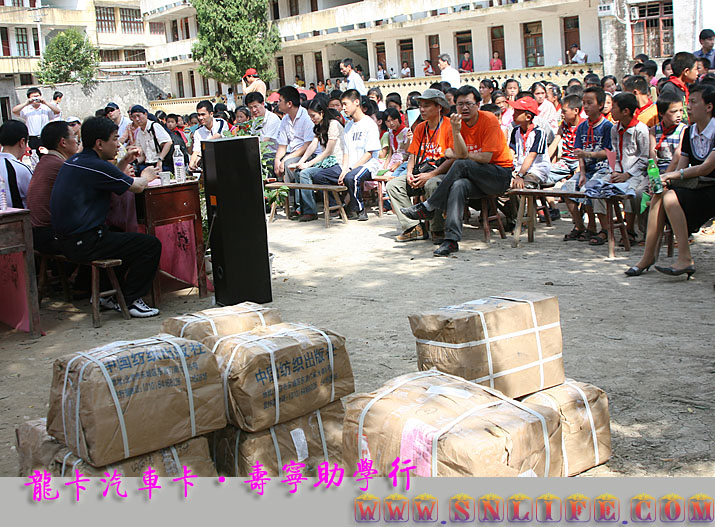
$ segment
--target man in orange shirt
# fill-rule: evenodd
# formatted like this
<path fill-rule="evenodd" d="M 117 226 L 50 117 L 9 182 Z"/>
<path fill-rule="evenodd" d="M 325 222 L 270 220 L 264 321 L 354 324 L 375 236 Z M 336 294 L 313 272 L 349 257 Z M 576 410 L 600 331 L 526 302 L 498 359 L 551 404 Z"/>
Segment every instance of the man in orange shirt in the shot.
<path fill-rule="evenodd" d="M 441 215 L 439 211 L 446 211 L 445 241 L 434 252 L 434 256 L 446 256 L 459 250 L 458 243 L 461 239 L 464 205 L 468 197 L 499 196 L 509 188 L 512 176 L 512 155 L 500 126 L 499 120 L 492 113 L 477 110 L 481 99 L 479 92 L 473 86 L 462 86 L 455 95 L 457 113 L 451 116 L 450 123 L 454 140 L 454 149 L 446 152 L 447 157 L 456 159 L 436 190 L 426 201 L 400 211 L 407 217 L 416 220 L 430 219 Z"/>
<path fill-rule="evenodd" d="M 410 205 L 412 196 L 423 194 L 428 197 L 437 189 L 443 176 L 453 163 L 453 159 L 446 159 L 446 152 L 454 148 L 451 125 L 448 118 L 443 116 L 451 109 L 443 92 L 435 89 L 428 89 L 420 96 L 415 98 L 418 102 L 421 116 L 423 121 L 415 127 L 411 144 L 408 150 L 409 156 L 404 174 L 399 169 L 394 173 L 399 174 L 387 183 L 387 191 L 391 201 L 392 208 L 400 222 L 403 232 L 396 237 L 396 241 L 404 242 L 421 239 L 427 239 L 428 235 L 422 221 L 408 218 L 402 214 L 401 209 Z M 444 236 L 444 223 L 441 216 L 430 223 L 433 239 L 441 244 Z"/>

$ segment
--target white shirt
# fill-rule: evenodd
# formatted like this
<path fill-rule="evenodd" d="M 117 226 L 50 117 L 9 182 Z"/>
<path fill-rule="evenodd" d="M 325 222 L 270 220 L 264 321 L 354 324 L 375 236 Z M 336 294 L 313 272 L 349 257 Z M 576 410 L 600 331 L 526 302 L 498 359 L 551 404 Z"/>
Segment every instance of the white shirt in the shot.
<path fill-rule="evenodd" d="M 713 151 L 715 143 L 715 118 L 712 118 L 702 132 L 698 131 L 697 123 L 694 123 L 690 128 L 690 143 L 694 154 L 699 158 L 704 159 Z"/>
<path fill-rule="evenodd" d="M 525 139 L 519 126 L 515 127 L 511 133 L 509 146 L 514 152 L 514 170 L 520 170 L 525 158 L 529 153 L 534 152 L 537 154 L 527 173 L 533 174 L 538 177 L 541 182 L 547 182 L 551 168 L 551 163 L 548 154 L 547 132 L 538 125 L 533 128 Z"/>
<path fill-rule="evenodd" d="M 127 129 L 131 124 L 131 122 L 126 116 L 122 116 L 122 118 L 119 125 L 118 126 L 118 136 L 121 138 Z"/>
<path fill-rule="evenodd" d="M 48 106 L 41 104 L 38 108 L 34 108 L 31 104 L 22 109 L 19 116 L 25 121 L 30 136 L 40 136 L 41 132 L 45 125 L 59 115 L 52 111 Z"/>
<path fill-rule="evenodd" d="M 382 70 L 378 70 L 377 75 L 377 79 L 380 80 L 385 80 L 385 71 L 383 68 Z"/>
<path fill-rule="evenodd" d="M 456 69 L 451 66 L 447 66 L 441 73 L 441 81 L 445 81 L 449 83 L 453 88 L 459 88 L 461 85 L 461 78 L 459 73 Z"/>
<path fill-rule="evenodd" d="M 260 125 L 252 127 L 251 133 L 255 135 L 257 132 L 261 141 L 268 141 L 269 145 L 269 151 L 275 153 L 277 149 L 277 144 L 278 136 L 281 124 L 281 120 L 277 115 L 267 110 Z"/>
<path fill-rule="evenodd" d="M 355 89 L 362 95 L 367 95 L 367 90 L 361 77 L 357 72 L 353 70 L 348 77 L 347 80 L 348 83 L 346 91 L 349 89 Z"/>
<path fill-rule="evenodd" d="M 577 63 L 581 64 L 585 63 L 586 59 L 586 55 L 580 48 L 572 58 L 572 63 Z"/>
<path fill-rule="evenodd" d="M 295 119 L 291 119 L 290 114 L 285 114 L 282 119 L 278 137 L 278 145 L 285 145 L 287 154 L 297 151 L 306 143 L 310 143 L 314 137 L 313 129 L 314 125 L 305 109 L 301 105 L 296 114 Z"/>
<path fill-rule="evenodd" d="M 23 207 L 27 208 L 26 198 L 29 185 L 32 175 L 31 170 L 24 164 L 17 160 L 14 155 L 0 151 L 0 181 L 6 193 L 7 203 L 9 207 L 13 207 L 9 183 L 8 184 L 7 159 L 11 163 L 15 171 L 17 184 Z"/>
<path fill-rule="evenodd" d="M 409 67 L 405 68 L 404 67 L 401 71 L 401 75 L 403 78 L 411 76 L 410 75 L 411 71 Z"/>
<path fill-rule="evenodd" d="M 214 118 L 212 124 L 211 130 L 210 130 L 204 126 L 200 126 L 194 133 L 193 138 L 193 153 L 201 153 L 201 144 L 202 140 L 209 140 L 213 135 L 220 134 L 229 129 L 228 128 L 225 121 L 219 118 Z"/>
<path fill-rule="evenodd" d="M 378 126 L 370 116 L 364 116 L 358 123 L 351 120 L 346 124 L 344 131 L 344 149 L 348 154 L 348 158 L 349 168 L 356 168 L 359 160 L 366 152 L 370 152 L 372 155 L 369 161 L 363 165 L 374 175 L 379 168 L 380 163 L 378 157 L 380 151 L 382 147 L 381 145 Z"/>
<path fill-rule="evenodd" d="M 137 131 L 136 138 L 138 144 L 145 156 L 145 164 L 155 164 L 160 161 L 161 146 L 167 142 L 172 142 L 171 138 L 168 133 L 161 124 L 151 121 L 147 121 L 146 127 L 143 131 L 140 127 Z M 160 148 L 158 151 L 154 138 L 155 135 Z"/>

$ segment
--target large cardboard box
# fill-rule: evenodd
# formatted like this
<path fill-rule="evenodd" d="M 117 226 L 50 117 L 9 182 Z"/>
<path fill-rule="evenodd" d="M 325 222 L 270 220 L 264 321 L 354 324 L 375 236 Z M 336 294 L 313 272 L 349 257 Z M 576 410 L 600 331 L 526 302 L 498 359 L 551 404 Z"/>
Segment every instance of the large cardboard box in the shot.
<path fill-rule="evenodd" d="M 525 397 L 522 402 L 549 406 L 559 413 L 561 419 L 564 457 L 564 476 L 573 476 L 607 461 L 611 455 L 611 443 L 610 420 L 607 395 L 602 389 L 589 384 L 568 379 L 565 383 Z"/>
<path fill-rule="evenodd" d="M 107 473 L 112 474 L 115 470 L 121 475 L 127 477 L 139 477 L 150 467 L 155 470 L 157 476 L 164 477 L 183 475 L 183 467 L 191 468 L 191 473 L 203 477 L 216 477 L 216 471 L 209 454 L 209 444 L 206 436 L 191 439 L 182 443 L 154 452 L 125 460 L 118 463 L 97 468 L 90 465 L 80 458 L 76 457 L 65 445 L 47 433 L 45 419 L 35 419 L 21 424 L 16 430 L 17 448 L 19 459 L 19 477 L 28 477 L 36 470 L 49 470 L 52 475 L 62 477 L 74 475 L 74 469 L 88 477 L 102 477 Z"/>
<path fill-rule="evenodd" d="M 310 477 L 317 477 L 317 465 L 327 461 L 331 467 L 336 463 L 341 466 L 342 432 L 344 409 L 340 400 L 308 414 L 259 432 L 246 432 L 230 425 L 225 429 L 212 433 L 212 450 L 217 469 L 222 475 L 247 477 L 256 463 L 260 463 L 269 476 L 277 476 L 283 473 L 282 467 L 292 461 L 306 465 L 301 474 Z"/>
<path fill-rule="evenodd" d="M 189 339 L 199 341 L 209 336 L 222 336 L 241 333 L 252 330 L 256 327 L 280 323 L 281 319 L 278 310 L 251 302 L 246 302 L 235 305 L 209 309 L 195 313 L 169 318 L 162 323 L 162 332 Z"/>
<path fill-rule="evenodd" d="M 220 379 L 216 358 L 200 343 L 166 335 L 128 342 L 117 342 L 85 352 L 78 352 L 57 359 L 54 365 L 47 427 L 48 433 L 67 445 L 77 456 L 98 467 L 167 447 L 221 428 L 226 425 Z"/>
<path fill-rule="evenodd" d="M 557 297 L 533 293 L 512 292 L 408 316 L 413 334 L 416 339 L 419 370 L 437 369 L 496 389 L 510 397 L 518 397 L 563 383 L 562 338 Z"/>
<path fill-rule="evenodd" d="M 347 467 L 356 467 L 359 459 L 372 459 L 374 467 L 382 477 L 388 475 L 395 459 L 408 460 L 417 468 L 410 474 L 421 476 L 476 476 L 481 477 L 504 476 L 558 476 L 562 473 L 561 426 L 558 414 L 550 408 L 509 399 L 497 391 L 435 370 L 397 376 L 375 392 L 353 395 L 347 399 L 343 433 L 343 458 Z"/>
<path fill-rule="evenodd" d="M 350 362 L 345 346 L 345 338 L 331 331 L 318 329 L 303 324 L 283 323 L 259 328 L 246 333 L 224 337 L 208 337 L 203 341 L 218 359 L 223 383 L 224 401 L 229 422 L 246 431 L 256 432 L 296 418 L 329 404 L 354 391 L 354 380 Z"/>

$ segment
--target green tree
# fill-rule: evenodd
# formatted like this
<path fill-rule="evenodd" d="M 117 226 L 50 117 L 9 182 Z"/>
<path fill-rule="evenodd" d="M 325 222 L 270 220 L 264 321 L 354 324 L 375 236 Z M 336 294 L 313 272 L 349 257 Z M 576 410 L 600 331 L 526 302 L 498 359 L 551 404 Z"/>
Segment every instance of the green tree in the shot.
<path fill-rule="evenodd" d="M 44 54 L 40 62 L 37 76 L 39 83 L 52 85 L 65 82 L 80 82 L 84 87 L 93 84 L 98 67 L 99 59 L 99 53 L 97 48 L 93 46 L 86 36 L 75 29 L 68 29 L 54 37 L 48 44 Z"/>
<path fill-rule="evenodd" d="M 243 75 L 248 68 L 255 68 L 266 83 L 275 77 L 274 64 L 274 57 L 281 47 L 280 35 L 276 25 L 268 21 L 268 0 L 192 0 L 192 5 L 196 8 L 198 31 L 198 38 L 192 49 L 193 58 L 200 64 L 198 70 L 201 75 L 228 84 L 239 84 Z"/>

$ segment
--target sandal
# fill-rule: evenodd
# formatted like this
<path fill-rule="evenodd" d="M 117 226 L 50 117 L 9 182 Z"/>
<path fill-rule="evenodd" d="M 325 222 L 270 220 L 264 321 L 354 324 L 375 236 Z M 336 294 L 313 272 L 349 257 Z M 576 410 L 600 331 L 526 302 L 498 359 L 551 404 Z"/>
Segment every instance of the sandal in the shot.
<path fill-rule="evenodd" d="M 579 240 L 584 234 L 586 229 L 580 230 L 574 227 L 571 232 L 565 235 L 564 236 L 563 240 L 566 241 L 570 241 Z"/>
<path fill-rule="evenodd" d="M 596 231 L 584 230 L 581 234 L 578 239 L 578 241 L 582 242 L 583 241 L 588 241 L 598 233 L 594 232 Z"/>
<path fill-rule="evenodd" d="M 592 235 L 589 241 L 589 245 L 593 246 L 597 246 L 605 244 L 608 239 L 608 234 L 606 230 L 602 230 L 596 234 Z"/>

